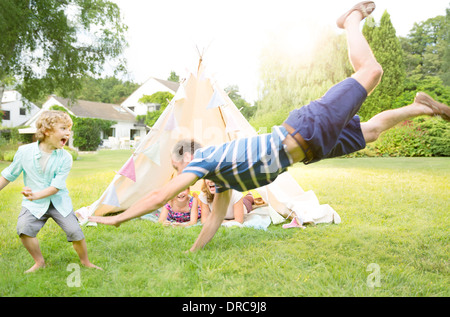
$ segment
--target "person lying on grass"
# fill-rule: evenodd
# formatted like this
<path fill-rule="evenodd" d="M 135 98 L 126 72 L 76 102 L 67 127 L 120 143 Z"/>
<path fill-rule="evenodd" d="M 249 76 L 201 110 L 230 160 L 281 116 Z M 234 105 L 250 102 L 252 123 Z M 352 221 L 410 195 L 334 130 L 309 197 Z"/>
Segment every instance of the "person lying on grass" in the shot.
<path fill-rule="evenodd" d="M 151 192 L 122 213 L 112 217 L 89 217 L 90 221 L 117 226 L 124 222 L 155 210 L 182 190 L 193 184 L 200 178 L 210 179 L 216 183 L 216 190 L 212 212 L 189 251 L 196 251 L 204 247 L 213 237 L 224 219 L 230 200 L 232 190 L 245 191 L 263 186 L 271 182 L 289 166 L 297 162 L 308 164 L 324 159 L 345 155 L 363 149 L 367 143 L 375 141 L 381 133 L 408 119 L 423 115 L 438 115 L 446 120 L 450 120 L 450 107 L 437 102 L 425 93 L 419 92 L 412 104 L 401 108 L 385 111 L 376 115 L 367 122 L 362 123 L 356 114 L 367 97 L 377 86 L 383 74 L 382 66 L 378 63 L 360 29 L 360 22 L 376 8 L 372 1 L 364 1 L 354 6 L 337 20 L 338 27 L 345 29 L 350 61 L 355 71 L 353 75 L 332 87 L 323 97 L 291 112 L 285 122 L 280 126 L 275 126 L 272 133 L 248 138 L 238 139 L 221 145 L 202 148 L 195 141 L 183 140 L 176 145 L 172 153 L 172 162 L 179 175 L 160 189 Z"/>
<path fill-rule="evenodd" d="M 201 210 L 197 198 L 189 195 L 190 191 L 189 187 L 188 187 L 164 205 L 161 211 L 158 221 L 159 222 L 166 226 L 189 226 L 197 224 L 197 222 L 201 217 Z"/>
<path fill-rule="evenodd" d="M 59 111 L 45 111 L 36 122 L 37 133 L 36 134 L 37 142 L 20 146 L 10 166 L 3 170 L 0 179 L 0 191 L 11 182 L 17 179 L 22 172 L 25 186 L 21 192 L 23 196 L 22 209 L 19 215 L 17 225 L 17 231 L 22 243 L 33 258 L 36 263 L 24 273 L 33 272 L 45 266 L 45 261 L 41 252 L 36 236 L 50 217 L 64 230 L 68 241 L 73 243 L 74 248 L 84 266 L 102 269 L 91 263 L 88 257 L 85 238 L 73 210 L 72 205 L 65 182 L 72 166 L 72 156 L 62 148 L 69 141 L 72 124 L 72 120 L 67 113 Z"/>

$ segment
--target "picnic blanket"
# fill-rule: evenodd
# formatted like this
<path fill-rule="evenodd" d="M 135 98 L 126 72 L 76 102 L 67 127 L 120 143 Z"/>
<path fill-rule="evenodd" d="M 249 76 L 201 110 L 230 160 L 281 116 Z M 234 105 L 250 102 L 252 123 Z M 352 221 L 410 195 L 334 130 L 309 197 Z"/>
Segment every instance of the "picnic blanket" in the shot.
<path fill-rule="evenodd" d="M 222 224 L 222 226 L 227 227 L 237 226 L 238 227 L 247 227 L 257 229 L 267 230 L 267 229 L 272 222 L 270 215 L 270 209 L 269 205 L 264 207 L 258 208 L 252 211 L 251 213 L 244 215 L 244 223 L 242 224 L 236 221 L 230 221 Z M 159 210 L 155 211 L 141 217 L 139 219 L 149 220 L 153 222 L 158 222 L 159 214 Z M 200 219 L 198 222 L 190 227 L 194 226 L 201 225 Z"/>

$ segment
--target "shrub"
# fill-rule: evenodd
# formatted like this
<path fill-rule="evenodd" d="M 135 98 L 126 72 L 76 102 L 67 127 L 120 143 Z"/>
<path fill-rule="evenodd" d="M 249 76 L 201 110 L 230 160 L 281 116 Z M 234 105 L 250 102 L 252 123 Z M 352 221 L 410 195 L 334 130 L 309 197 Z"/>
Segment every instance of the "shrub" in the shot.
<path fill-rule="evenodd" d="M 443 119 L 438 118 L 418 117 L 413 120 L 404 122 L 382 134 L 376 142 L 367 145 L 365 149 L 351 155 L 352 157 L 365 156 L 380 156 L 403 157 L 413 157 L 450 156 L 450 128 Z"/>
<path fill-rule="evenodd" d="M 74 123 L 73 127 L 74 135 L 74 146 L 78 147 L 82 151 L 95 151 L 101 143 L 100 135 L 101 131 L 106 131 L 113 125 L 118 122 L 99 119 L 87 118 L 73 118 Z"/>
<path fill-rule="evenodd" d="M 418 127 L 410 121 L 405 121 L 400 125 L 384 133 L 384 134 L 378 141 L 375 146 L 381 153 L 396 157 L 409 157 L 424 156 L 428 157 L 433 155 L 432 154 L 430 147 L 425 137 L 426 132 Z"/>
<path fill-rule="evenodd" d="M 66 146 L 65 145 L 64 149 L 71 154 L 73 161 L 77 160 L 78 156 L 78 152 L 74 149 L 70 147 Z"/>
<path fill-rule="evenodd" d="M 6 161 L 12 162 L 14 158 L 16 151 L 15 151 L 9 150 L 11 151 L 7 151 L 2 154 L 3 156 L 3 160 Z"/>

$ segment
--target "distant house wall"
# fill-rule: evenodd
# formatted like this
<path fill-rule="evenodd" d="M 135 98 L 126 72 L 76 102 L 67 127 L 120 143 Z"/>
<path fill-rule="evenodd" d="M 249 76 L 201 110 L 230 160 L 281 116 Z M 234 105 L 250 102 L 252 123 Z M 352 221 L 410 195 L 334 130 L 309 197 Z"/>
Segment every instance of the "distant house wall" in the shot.
<path fill-rule="evenodd" d="M 19 92 L 15 91 L 5 91 L 3 95 L 1 106 L 0 108 L 4 113 L 3 119 L 1 125 L 5 127 L 15 127 L 23 125 L 35 114 L 41 110 L 37 106 L 30 102 L 24 99 Z"/>

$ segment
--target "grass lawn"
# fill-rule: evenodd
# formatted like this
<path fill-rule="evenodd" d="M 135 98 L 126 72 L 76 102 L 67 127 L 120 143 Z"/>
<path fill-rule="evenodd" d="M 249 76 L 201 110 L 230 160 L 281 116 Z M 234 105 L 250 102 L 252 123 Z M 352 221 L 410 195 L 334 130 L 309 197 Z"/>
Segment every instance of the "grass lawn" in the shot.
<path fill-rule="evenodd" d="M 450 269 L 449 264 L 450 246 L 450 158 L 355 158 L 327 160 L 307 166 L 297 164 L 289 170 L 304 190 L 314 190 L 321 204 L 330 204 L 342 218 L 342 224 L 324 224 L 300 229 L 282 229 L 281 225 L 271 225 L 267 231 L 245 228 L 221 228 L 205 249 L 194 254 L 183 253 L 192 245 L 202 227 L 180 228 L 167 228 L 146 220 L 132 220 L 118 228 L 103 226 L 83 227 L 91 261 L 104 268 L 104 272 L 82 267 L 79 272 L 68 265 L 79 264 L 77 255 L 61 230 L 53 221 L 49 221 L 37 236 L 48 267 L 32 274 L 22 274 L 34 263 L 15 233 L 17 217 L 20 211 L 22 179 L 8 185 L 0 194 L 0 296 L 219 296 L 283 296 L 287 297 L 308 296 L 434 296 L 445 297 L 450 295 Z M 130 155 L 130 151 L 102 151 L 97 154 L 84 154 L 75 162 L 67 183 L 75 209 L 89 205 L 99 198 L 117 171 Z M 9 164 L 0 162 L 0 171 Z M 76 275 L 80 277 L 79 284 L 74 284 Z"/>

